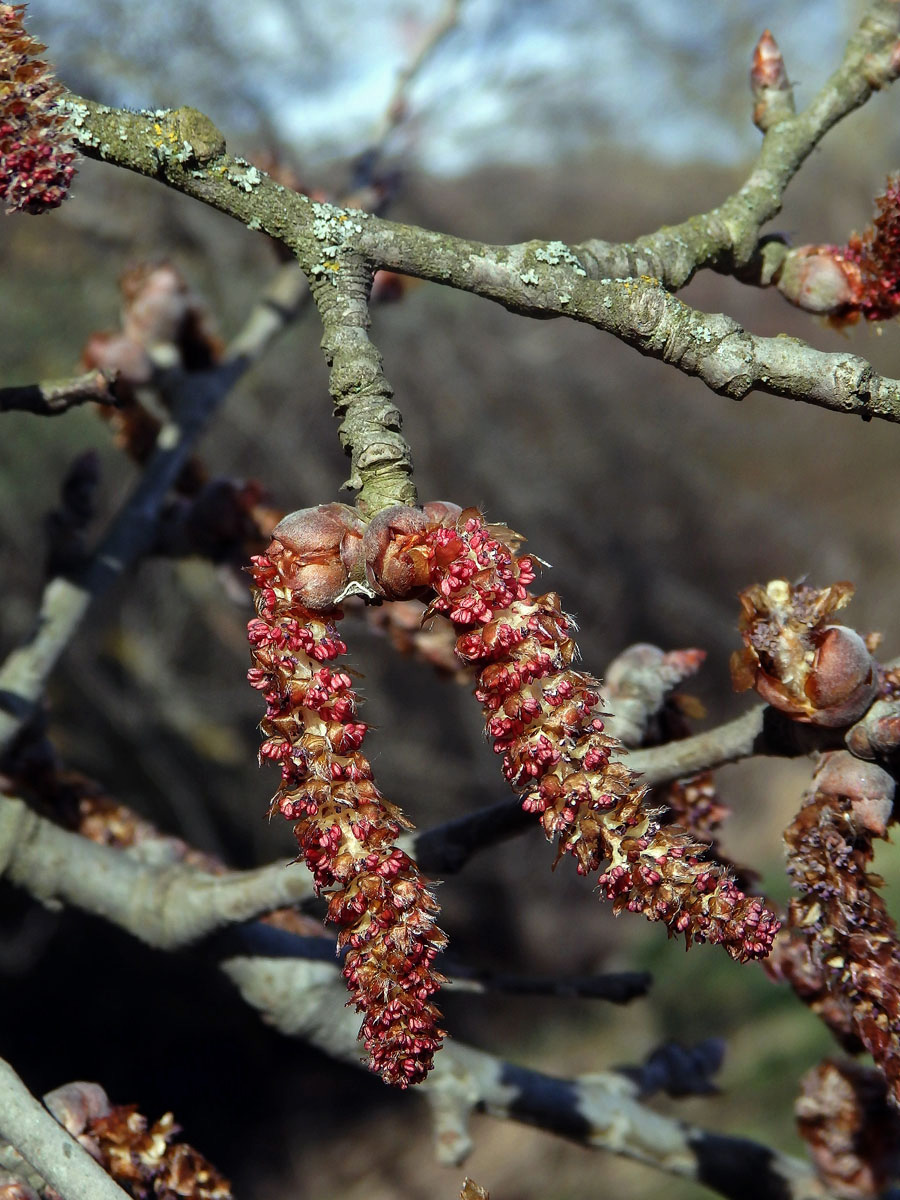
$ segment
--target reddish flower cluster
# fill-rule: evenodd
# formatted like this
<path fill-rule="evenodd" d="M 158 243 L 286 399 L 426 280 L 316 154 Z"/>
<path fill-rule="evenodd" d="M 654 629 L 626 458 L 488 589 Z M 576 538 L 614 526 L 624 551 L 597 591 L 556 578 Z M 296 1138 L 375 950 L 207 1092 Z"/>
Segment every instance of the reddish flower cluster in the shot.
<path fill-rule="evenodd" d="M 62 89 L 47 64 L 36 57 L 46 48 L 23 29 L 24 5 L 0 4 L 0 200 L 7 201 L 7 212 L 21 211 L 36 214 L 58 207 L 65 198 L 74 173 L 75 152 L 63 133 L 64 119 L 55 106 Z"/>
<path fill-rule="evenodd" d="M 887 1104 L 883 1079 L 876 1071 L 849 1061 L 826 1060 L 804 1076 L 795 1109 L 799 1131 L 812 1155 L 818 1175 L 829 1191 L 848 1200 L 860 1200 L 881 1195 L 896 1174 L 897 1149 L 900 1144 L 900 1115 Z"/>
<path fill-rule="evenodd" d="M 479 669 L 476 697 L 481 701 L 495 752 L 503 756 L 503 774 L 522 798 L 523 808 L 539 816 L 548 839 L 557 838 L 560 852 L 574 855 L 579 873 L 590 874 L 607 864 L 599 878 L 600 890 L 620 910 L 639 912 L 691 940 L 721 943 L 739 961 L 767 955 L 779 923 L 758 898 L 745 896 L 720 866 L 703 858 L 706 849 L 676 825 L 662 826 L 637 776 L 613 756 L 622 746 L 603 731 L 598 680 L 571 668 L 576 653 L 571 620 L 562 611 L 556 593 L 535 597 L 527 589 L 535 577 L 534 559 L 515 554 L 520 539 L 505 528 L 487 525 L 476 510 L 461 512 L 444 505 L 445 512 L 423 532 L 395 538 L 396 554 L 416 563 L 414 578 L 428 581 L 436 596 L 431 609 L 449 617 L 459 632 L 456 650 L 462 661 Z"/>
<path fill-rule="evenodd" d="M 278 529 L 266 555 L 251 560 L 257 616 L 248 626 L 254 661 L 248 681 L 262 692 L 267 705 L 260 756 L 281 766 L 281 784 L 272 805 L 292 822 L 302 856 L 319 889 L 330 897 L 328 918 L 340 926 L 339 947 L 349 947 L 342 969 L 357 1009 L 365 1014 L 361 1032 L 373 1068 L 387 1082 L 402 1087 L 422 1081 L 443 1038 L 439 1011 L 430 1000 L 443 980 L 432 964 L 447 940 L 432 921 L 438 905 L 410 857 L 394 845 L 401 829 L 410 827 L 398 809 L 385 800 L 374 785 L 370 763 L 360 750 L 367 726 L 357 719 L 357 701 L 350 676 L 334 663 L 347 650 L 333 623 L 342 615 L 332 604 L 333 590 L 317 590 L 316 579 L 341 571 L 332 544 L 311 551 L 305 560 L 278 539 Z M 333 516 L 342 506 L 311 511 L 315 528 L 342 528 Z"/>
<path fill-rule="evenodd" d="M 900 947 L 895 926 L 875 888 L 880 881 L 867 873 L 874 837 L 884 837 L 892 815 L 894 781 L 886 771 L 842 751 L 826 756 L 814 780 L 814 790 L 785 834 L 788 851 L 788 872 L 801 895 L 789 907 L 790 954 L 780 957 L 774 972 L 793 984 L 801 996 L 822 1014 L 847 1047 L 868 1050 L 886 1079 L 892 1104 L 900 1108 Z"/>
<path fill-rule="evenodd" d="M 862 235 L 854 234 L 842 252 L 845 260 L 858 266 L 861 280 L 861 292 L 858 303 L 858 312 L 868 320 L 882 320 L 894 317 L 900 310 L 900 175 L 888 176 L 884 192 L 875 198 L 876 212 L 872 223 Z"/>
<path fill-rule="evenodd" d="M 229 1181 L 192 1146 L 174 1140 L 179 1130 L 170 1112 L 151 1125 L 137 1110 L 135 1105 L 114 1106 L 109 1113 L 90 1121 L 83 1136 L 95 1144 L 99 1160 L 112 1178 L 127 1188 L 131 1195 L 145 1200 L 231 1200 L 232 1193 Z"/>
<path fill-rule="evenodd" d="M 231 1200 L 231 1185 L 202 1154 L 186 1143 L 174 1141 L 180 1130 L 170 1112 L 151 1125 L 134 1105 L 112 1106 L 103 1088 L 94 1083 L 74 1082 L 55 1089 L 42 1098 L 54 1117 L 101 1165 L 105 1171 L 131 1195 L 141 1200 Z M 55 1191 L 47 1188 L 46 1195 L 57 1196 Z M 28 1189 L 28 1197 L 35 1195 Z"/>

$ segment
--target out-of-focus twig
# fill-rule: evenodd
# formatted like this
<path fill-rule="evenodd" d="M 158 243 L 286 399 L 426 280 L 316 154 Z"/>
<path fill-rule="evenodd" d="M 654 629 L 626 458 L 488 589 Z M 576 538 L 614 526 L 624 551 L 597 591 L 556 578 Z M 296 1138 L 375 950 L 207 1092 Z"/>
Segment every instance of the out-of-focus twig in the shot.
<path fill-rule="evenodd" d="M 50 674 L 91 604 L 152 546 L 164 501 L 207 425 L 235 383 L 301 309 L 306 286 L 293 263 L 281 266 L 221 361 L 208 370 L 161 375 L 160 386 L 167 394 L 169 413 L 138 483 L 93 556 L 72 576 L 53 578 L 45 587 L 34 633 L 24 644 L 11 652 L 0 668 L 0 755 L 9 747 L 39 702 Z"/>
<path fill-rule="evenodd" d="M 477 1109 L 497 1118 L 530 1124 L 594 1149 L 601 1149 L 645 1163 L 669 1174 L 692 1179 L 730 1198 L 745 1195 L 746 1180 L 752 1177 L 757 1200 L 824 1200 L 828 1195 L 807 1164 L 751 1141 L 714 1134 L 655 1112 L 639 1103 L 639 1085 L 612 1071 L 565 1080 L 524 1068 L 451 1039 L 437 1058 L 431 1076 L 418 1088 L 431 1104 L 437 1157 L 445 1164 L 462 1163 L 472 1147 L 467 1123 Z M 333 1057 L 359 1066 L 355 1017 L 343 1007 L 343 991 L 337 967 L 321 962 L 235 957 L 222 964 L 247 1001 L 281 1032 L 307 1039 Z"/>
<path fill-rule="evenodd" d="M 393 131 L 401 124 L 407 115 L 409 90 L 446 37 L 457 27 L 463 6 L 464 0 L 447 0 L 443 10 L 427 31 L 414 55 L 398 72 L 394 88 L 371 140 L 371 150 L 379 154 Z"/>
<path fill-rule="evenodd" d="M 0 412 L 13 411 L 22 411 L 44 416 L 55 416 L 88 402 L 114 406 L 118 403 L 114 390 L 115 376 L 112 371 L 92 370 L 67 380 L 46 381 L 31 385 L 0 388 Z"/>
<path fill-rule="evenodd" d="M 480 994 L 501 993 L 516 995 L 602 999 L 619 1005 L 647 994 L 653 977 L 647 972 L 632 971 L 603 973 L 589 976 L 562 977 L 544 977 L 522 976 L 476 969 L 460 964 L 443 961 L 441 970 L 449 976 L 449 981 L 445 986 L 448 990 Z"/>

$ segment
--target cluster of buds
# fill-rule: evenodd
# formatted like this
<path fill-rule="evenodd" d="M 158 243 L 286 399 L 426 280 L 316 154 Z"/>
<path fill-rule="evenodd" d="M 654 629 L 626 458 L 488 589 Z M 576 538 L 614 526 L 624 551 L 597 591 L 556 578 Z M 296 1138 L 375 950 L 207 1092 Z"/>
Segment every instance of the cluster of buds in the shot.
<path fill-rule="evenodd" d="M 599 888 L 618 911 L 639 912 L 690 940 L 720 943 L 739 961 L 766 956 L 779 924 L 758 898 L 745 896 L 723 868 L 705 857 L 706 848 L 676 825 L 663 826 L 636 774 L 614 756 L 623 747 L 603 729 L 599 681 L 571 667 L 576 654 L 571 623 L 554 592 L 536 597 L 528 589 L 536 574 L 535 559 L 516 553 L 522 539 L 504 527 L 487 524 L 477 510 L 438 504 L 415 510 L 388 510 L 385 521 L 394 531 L 374 569 L 375 579 L 396 596 L 426 586 L 434 595 L 430 609 L 447 617 L 458 630 L 457 655 L 477 672 L 476 696 L 483 706 L 488 731 L 508 782 L 522 798 L 523 809 L 538 815 L 548 839 L 556 839 L 559 854 L 573 854 L 580 874 L 599 872 Z"/>
<path fill-rule="evenodd" d="M 822 244 L 805 245 L 792 250 L 786 255 L 775 279 L 777 288 L 790 302 L 807 311 L 826 315 L 837 324 L 853 323 L 861 317 L 871 321 L 892 319 L 900 310 L 900 175 L 888 176 L 884 190 L 875 200 L 876 211 L 872 224 L 861 234 L 853 234 L 845 246 Z"/>
<path fill-rule="evenodd" d="M 879 879 L 866 872 L 873 855 L 872 838 L 884 838 L 893 813 L 894 780 L 883 768 L 842 751 L 825 756 L 814 778 L 812 792 L 784 836 L 788 851 L 788 872 L 800 895 L 791 902 L 788 927 L 795 954 L 780 973 L 792 982 L 796 974 L 801 983 L 801 995 L 809 995 L 850 1048 L 866 1048 L 884 1076 L 892 1103 L 900 1108 L 900 948 L 895 927 L 876 889 Z M 812 988 L 803 987 L 806 980 L 815 981 Z"/>
<path fill-rule="evenodd" d="M 87 1149 L 113 1179 L 139 1200 L 230 1200 L 232 1195 L 229 1181 L 192 1146 L 175 1140 L 180 1130 L 170 1112 L 152 1124 L 132 1105 L 112 1106 L 100 1085 L 80 1082 L 65 1085 L 44 1096 L 45 1104 L 60 1124 Z"/>
<path fill-rule="evenodd" d="M 43 213 L 59 206 L 65 198 L 74 173 L 75 152 L 64 132 L 65 117 L 58 111 L 57 102 L 62 91 L 49 66 L 38 57 L 46 48 L 25 31 L 23 23 L 24 5 L 0 4 L 0 200 L 5 201 L 9 212 Z"/>
<path fill-rule="evenodd" d="M 804 583 L 792 584 L 778 578 L 764 586 L 754 585 L 741 592 L 742 615 L 739 624 L 745 648 L 732 656 L 731 669 L 735 690 L 754 688 L 766 702 L 797 721 L 835 728 L 851 724 L 861 717 L 878 694 L 879 685 L 878 669 L 865 640 L 851 628 L 829 622 L 832 614 L 847 604 L 855 591 L 850 583 L 837 583 L 820 591 Z"/>
<path fill-rule="evenodd" d="M 440 1013 L 431 1000 L 443 980 L 433 963 L 447 940 L 433 922 L 438 906 L 412 859 L 394 844 L 408 822 L 377 790 L 369 761 L 360 750 L 368 727 L 359 720 L 351 676 L 335 662 L 347 650 L 334 624 L 341 615 L 339 599 L 362 562 L 364 524 L 353 508 L 333 504 L 292 514 L 277 526 L 266 554 L 251 560 L 257 614 L 248 629 L 254 664 L 247 677 L 267 702 L 260 758 L 278 764 L 282 779 L 272 807 L 292 822 L 302 858 L 313 875 L 317 890 L 329 897 L 328 918 L 340 927 L 339 948 L 347 948 L 343 970 L 355 1007 L 364 1014 L 361 1035 L 373 1069 L 389 1084 L 405 1087 L 423 1080 L 441 1043 Z"/>

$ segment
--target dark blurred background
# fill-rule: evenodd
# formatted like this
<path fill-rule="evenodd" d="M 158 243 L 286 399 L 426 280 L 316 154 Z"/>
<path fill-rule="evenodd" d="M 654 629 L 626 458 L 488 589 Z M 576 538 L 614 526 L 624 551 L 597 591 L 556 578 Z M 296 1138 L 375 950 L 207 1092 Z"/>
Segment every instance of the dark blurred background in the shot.
<path fill-rule="evenodd" d="M 706 648 L 710 657 L 692 688 L 717 723 L 750 703 L 729 690 L 739 588 L 780 575 L 858 584 L 848 622 L 884 632 L 886 655 L 900 652 L 895 585 L 897 431 L 760 395 L 736 404 L 585 327 L 517 318 L 483 300 L 419 284 L 375 312 L 373 329 L 413 447 L 420 496 L 477 504 L 523 533 L 554 569 L 545 578 L 579 619 L 585 667 L 597 671 L 631 641 Z M 670 4 L 576 3 L 471 4 L 410 96 L 410 115 L 387 148 L 404 179 L 390 216 L 488 241 L 632 237 L 711 206 L 740 184 L 755 143 L 746 79 L 753 43 L 767 23 L 782 43 L 801 104 L 821 82 L 860 6 L 820 3 Z M 463 1173 L 433 1166 L 425 1106 L 268 1030 L 200 957 L 155 954 L 79 913 L 47 911 L 4 887 L 0 929 L 2 1051 L 37 1092 L 82 1077 L 154 1116 L 168 1108 L 246 1197 L 331 1195 L 351 1200 L 453 1196 Z M 439 890 L 455 956 L 480 967 L 541 974 L 649 967 L 657 979 L 650 996 L 621 1010 L 590 1001 L 447 996 L 452 1034 L 551 1073 L 582 1073 L 640 1060 L 662 1039 L 726 1038 L 721 1099 L 662 1103 L 688 1120 L 798 1150 L 790 1111 L 798 1077 L 831 1047 L 813 1018 L 752 966 L 740 968 L 709 947 L 686 954 L 658 928 L 610 917 L 567 863 L 551 874 L 552 851 L 537 831 L 478 857 Z M 208 562 L 151 560 L 93 609 L 49 688 L 50 735 L 64 758 L 165 829 L 241 867 L 291 853 L 289 829 L 264 820 L 275 774 L 256 770 L 260 697 L 245 684 L 247 603 L 239 603 Z M 133 3 L 93 4 L 88 14 L 45 1 L 32 4 L 31 30 L 49 43 L 63 81 L 105 101 L 204 107 L 246 157 L 276 150 L 310 185 L 341 190 L 383 108 L 394 74 L 439 6 L 386 4 L 377 14 L 350 3 L 278 5 L 260 7 L 257 42 L 229 5 L 184 5 L 161 18 Z M 210 306 L 224 337 L 232 336 L 276 265 L 267 240 L 148 181 L 84 162 L 67 205 L 50 216 L 0 222 L 0 377 L 5 385 L 69 374 L 91 332 L 117 327 L 120 273 L 141 260 L 171 257 Z M 468 691 L 397 655 L 361 621 L 348 619 L 347 633 L 363 685 L 379 786 L 422 828 L 505 797 Z M 347 469 L 334 431 L 315 317 L 307 315 L 241 383 L 199 449 L 214 474 L 261 479 L 284 510 L 336 499 Z M 100 532 L 136 478 L 95 413 L 79 409 L 53 422 L 6 414 L 0 451 L 4 653 L 29 631 L 41 593 L 44 519 L 75 456 L 93 447 L 102 461 Z M 841 241 L 868 222 L 874 193 L 897 160 L 896 95 L 885 95 L 831 133 L 792 187 L 775 228 L 799 241 Z M 476 1118 L 476 1151 L 465 1169 L 500 1200 L 604 1195 L 696 1197 L 701 1191 L 524 1128 Z M 771 761 L 721 771 L 721 792 L 734 811 L 723 836 L 727 852 L 759 869 L 772 897 L 787 898 L 779 837 L 808 780 L 808 764 Z M 730 314 L 757 334 L 795 334 L 824 349 L 851 349 L 891 376 L 900 374 L 897 327 L 836 330 L 791 309 L 778 297 L 705 272 L 682 295 L 689 304 Z M 900 864 L 888 847 L 876 867 L 896 883 Z"/>

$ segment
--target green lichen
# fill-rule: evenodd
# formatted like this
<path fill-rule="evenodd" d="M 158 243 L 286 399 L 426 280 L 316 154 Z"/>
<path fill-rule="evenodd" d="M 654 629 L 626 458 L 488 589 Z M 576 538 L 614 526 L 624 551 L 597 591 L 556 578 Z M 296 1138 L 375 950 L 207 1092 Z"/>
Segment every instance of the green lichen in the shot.
<path fill-rule="evenodd" d="M 572 267 L 575 273 L 582 276 L 586 276 L 586 272 L 573 252 L 561 241 L 551 241 L 544 247 L 538 247 L 535 251 L 535 258 L 550 265 L 555 266 L 562 262 Z"/>

